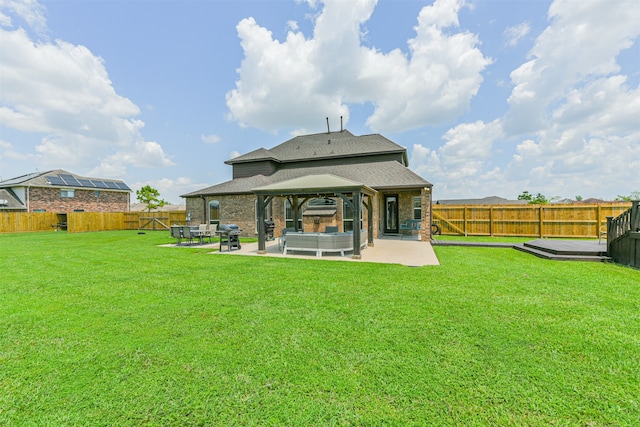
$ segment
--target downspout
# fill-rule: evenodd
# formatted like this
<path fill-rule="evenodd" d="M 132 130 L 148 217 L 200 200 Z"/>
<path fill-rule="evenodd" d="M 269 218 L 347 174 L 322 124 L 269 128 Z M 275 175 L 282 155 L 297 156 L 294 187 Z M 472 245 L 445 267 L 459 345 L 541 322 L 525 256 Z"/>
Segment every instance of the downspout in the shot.
<path fill-rule="evenodd" d="M 27 212 L 30 212 L 30 185 L 27 185 L 26 198 L 26 204 Z"/>

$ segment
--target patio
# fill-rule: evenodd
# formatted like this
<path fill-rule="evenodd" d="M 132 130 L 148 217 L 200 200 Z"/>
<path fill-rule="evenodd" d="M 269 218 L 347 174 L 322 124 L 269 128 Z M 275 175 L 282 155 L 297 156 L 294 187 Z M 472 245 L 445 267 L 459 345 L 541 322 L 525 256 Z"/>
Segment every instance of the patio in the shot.
<path fill-rule="evenodd" d="M 431 244 L 419 241 L 385 237 L 380 239 L 374 239 L 374 246 L 369 246 L 362 250 L 360 259 L 354 259 L 350 252 L 342 256 L 338 253 L 324 253 L 321 258 L 316 257 L 315 252 L 290 252 L 285 255 L 279 250 L 277 241 L 266 241 L 266 253 L 258 253 L 259 247 L 258 242 L 252 243 L 243 243 L 241 249 L 228 252 L 214 252 L 214 254 L 225 255 L 241 255 L 307 259 L 308 260 L 322 260 L 398 264 L 414 267 L 433 265 L 440 265 Z"/>

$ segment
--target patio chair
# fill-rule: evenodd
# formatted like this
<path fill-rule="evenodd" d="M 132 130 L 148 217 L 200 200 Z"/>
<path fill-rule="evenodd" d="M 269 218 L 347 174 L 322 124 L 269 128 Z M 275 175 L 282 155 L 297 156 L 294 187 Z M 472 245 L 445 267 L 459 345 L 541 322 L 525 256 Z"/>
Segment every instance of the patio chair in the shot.
<path fill-rule="evenodd" d="M 170 231 L 171 229 L 171 237 L 177 239 L 177 245 L 180 245 L 182 240 L 182 236 L 180 231 L 180 227 L 176 226 L 171 226 Z"/>
<path fill-rule="evenodd" d="M 599 244 L 603 243 L 602 242 L 602 238 L 603 236 L 607 237 L 607 233 L 608 229 L 607 225 L 604 225 L 600 227 L 599 232 Z"/>
<path fill-rule="evenodd" d="M 210 226 L 206 224 L 200 224 L 199 226 L 199 230 L 201 234 L 201 239 L 204 239 L 205 237 L 209 239 L 209 243 L 212 243 L 212 233 L 210 229 Z"/>
<path fill-rule="evenodd" d="M 191 230 L 189 226 L 182 226 L 180 228 L 182 236 L 187 242 L 189 245 L 193 243 L 193 237 L 191 233 Z"/>

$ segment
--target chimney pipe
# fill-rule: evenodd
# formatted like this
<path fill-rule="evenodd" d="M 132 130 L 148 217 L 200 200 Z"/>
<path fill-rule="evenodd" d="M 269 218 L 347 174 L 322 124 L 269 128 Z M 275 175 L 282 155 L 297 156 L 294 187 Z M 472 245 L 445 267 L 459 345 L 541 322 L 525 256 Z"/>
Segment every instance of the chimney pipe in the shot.
<path fill-rule="evenodd" d="M 327 118 L 326 116 L 327 126 L 328 133 L 330 133 L 329 120 L 328 116 Z"/>

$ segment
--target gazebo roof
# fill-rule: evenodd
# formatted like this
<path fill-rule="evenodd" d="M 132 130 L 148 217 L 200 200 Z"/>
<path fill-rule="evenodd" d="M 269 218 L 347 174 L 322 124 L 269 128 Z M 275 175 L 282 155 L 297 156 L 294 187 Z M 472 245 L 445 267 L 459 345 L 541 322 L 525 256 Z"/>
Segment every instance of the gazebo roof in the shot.
<path fill-rule="evenodd" d="M 252 193 L 264 195 L 299 195 L 345 193 L 358 192 L 373 195 L 378 192 L 362 183 L 361 183 L 331 174 L 319 174 L 317 175 L 308 175 L 252 189 Z"/>

